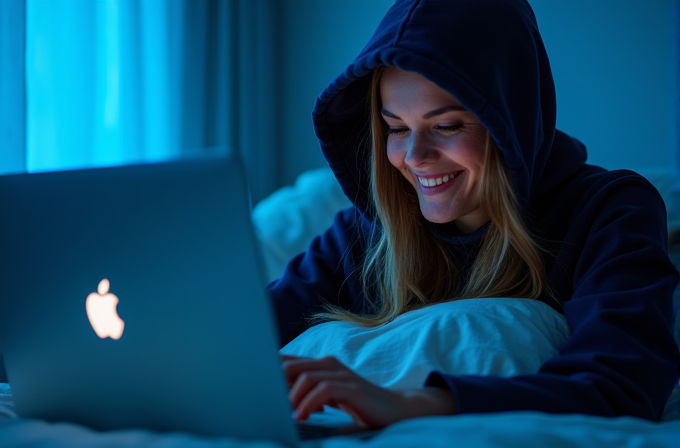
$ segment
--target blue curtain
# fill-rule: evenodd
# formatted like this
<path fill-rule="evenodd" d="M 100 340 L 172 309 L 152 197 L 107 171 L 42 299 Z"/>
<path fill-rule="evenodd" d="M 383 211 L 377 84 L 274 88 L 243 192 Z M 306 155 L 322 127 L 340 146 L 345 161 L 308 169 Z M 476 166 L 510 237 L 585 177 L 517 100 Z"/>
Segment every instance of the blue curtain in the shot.
<path fill-rule="evenodd" d="M 155 1 L 133 0 L 26 0 L 26 168 L 28 172 L 166 160 L 189 154 L 202 154 L 231 146 L 232 131 L 229 118 L 231 105 L 230 52 L 230 11 L 233 3 L 216 0 L 173 0 Z"/>

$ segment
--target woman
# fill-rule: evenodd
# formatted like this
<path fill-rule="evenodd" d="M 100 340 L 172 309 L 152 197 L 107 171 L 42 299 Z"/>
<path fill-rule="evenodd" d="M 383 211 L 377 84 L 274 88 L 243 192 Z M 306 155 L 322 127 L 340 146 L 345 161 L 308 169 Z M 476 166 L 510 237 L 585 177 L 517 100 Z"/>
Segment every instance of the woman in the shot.
<path fill-rule="evenodd" d="M 558 355 L 548 360 L 537 373 L 506 378 L 474 375 L 456 376 L 434 370 L 421 389 L 398 391 L 374 386 L 331 357 L 316 359 L 284 357 L 284 368 L 291 387 L 291 399 L 299 420 L 328 404 L 345 410 L 365 426 L 380 427 L 405 418 L 426 415 L 523 410 L 610 416 L 629 415 L 657 421 L 680 370 L 679 356 L 672 337 L 671 294 L 678 276 L 666 253 L 665 205 L 652 185 L 631 171 L 609 171 L 586 164 L 585 146 L 555 128 L 556 112 L 555 92 L 548 59 L 530 6 L 523 0 L 397 0 L 355 62 L 319 96 L 312 115 L 322 150 L 353 207 L 338 214 L 333 226 L 313 242 L 307 252 L 293 259 L 280 280 L 270 285 L 284 345 L 306 330 L 316 318 L 352 321 L 362 325 L 381 325 L 406 312 L 435 303 L 463 298 L 510 297 L 539 299 L 565 315 L 572 332 Z"/>

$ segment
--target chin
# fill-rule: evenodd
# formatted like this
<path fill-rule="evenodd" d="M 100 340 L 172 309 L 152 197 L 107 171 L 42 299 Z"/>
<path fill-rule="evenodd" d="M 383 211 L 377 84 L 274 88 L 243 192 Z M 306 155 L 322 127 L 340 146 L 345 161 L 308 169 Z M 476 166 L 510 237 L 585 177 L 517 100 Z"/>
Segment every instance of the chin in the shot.
<path fill-rule="evenodd" d="M 428 221 L 432 223 L 439 224 L 443 224 L 448 223 L 454 221 L 454 218 L 449 215 L 451 214 L 443 214 L 433 213 L 429 211 L 423 210 L 421 207 L 421 212 L 424 218 Z"/>
<path fill-rule="evenodd" d="M 444 224 L 450 222 L 451 220 L 443 218 L 437 217 L 430 217 L 426 215 L 424 215 L 425 219 L 430 222 L 432 223 L 439 224 Z"/>

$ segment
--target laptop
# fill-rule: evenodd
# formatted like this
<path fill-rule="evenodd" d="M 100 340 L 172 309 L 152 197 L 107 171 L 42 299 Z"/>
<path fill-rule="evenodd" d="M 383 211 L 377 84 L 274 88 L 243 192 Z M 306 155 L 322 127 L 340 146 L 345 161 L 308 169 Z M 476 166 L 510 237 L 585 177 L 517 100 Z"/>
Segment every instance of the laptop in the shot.
<path fill-rule="evenodd" d="M 268 440 L 295 447 L 301 442 L 294 421 L 278 353 L 278 333 L 265 283 L 260 251 L 251 222 L 248 189 L 242 166 L 233 156 L 207 159 L 54 172 L 0 176 L 0 345 L 18 416 L 82 424 L 98 430 L 138 428 L 160 431 L 182 431 L 210 437 L 230 436 L 246 440 Z M 359 428 L 347 422 L 323 424 L 329 430 L 313 437 L 354 432 Z"/>

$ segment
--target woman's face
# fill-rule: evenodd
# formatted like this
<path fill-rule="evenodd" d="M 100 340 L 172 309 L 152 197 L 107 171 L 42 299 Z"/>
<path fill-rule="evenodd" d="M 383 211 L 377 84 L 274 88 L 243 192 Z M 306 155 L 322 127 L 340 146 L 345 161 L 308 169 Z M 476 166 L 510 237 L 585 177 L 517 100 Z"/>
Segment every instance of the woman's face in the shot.
<path fill-rule="evenodd" d="M 489 220 L 480 207 L 479 183 L 485 156 L 485 130 L 472 113 L 464 109 L 453 96 L 418 74 L 392 69 L 386 72 L 381 80 L 380 91 L 382 102 L 382 116 L 389 126 L 387 141 L 387 155 L 391 164 L 400 171 L 413 186 L 417 194 L 421 211 L 427 220 L 434 223 L 454 222 L 460 231 L 465 234 L 472 233 Z"/>

